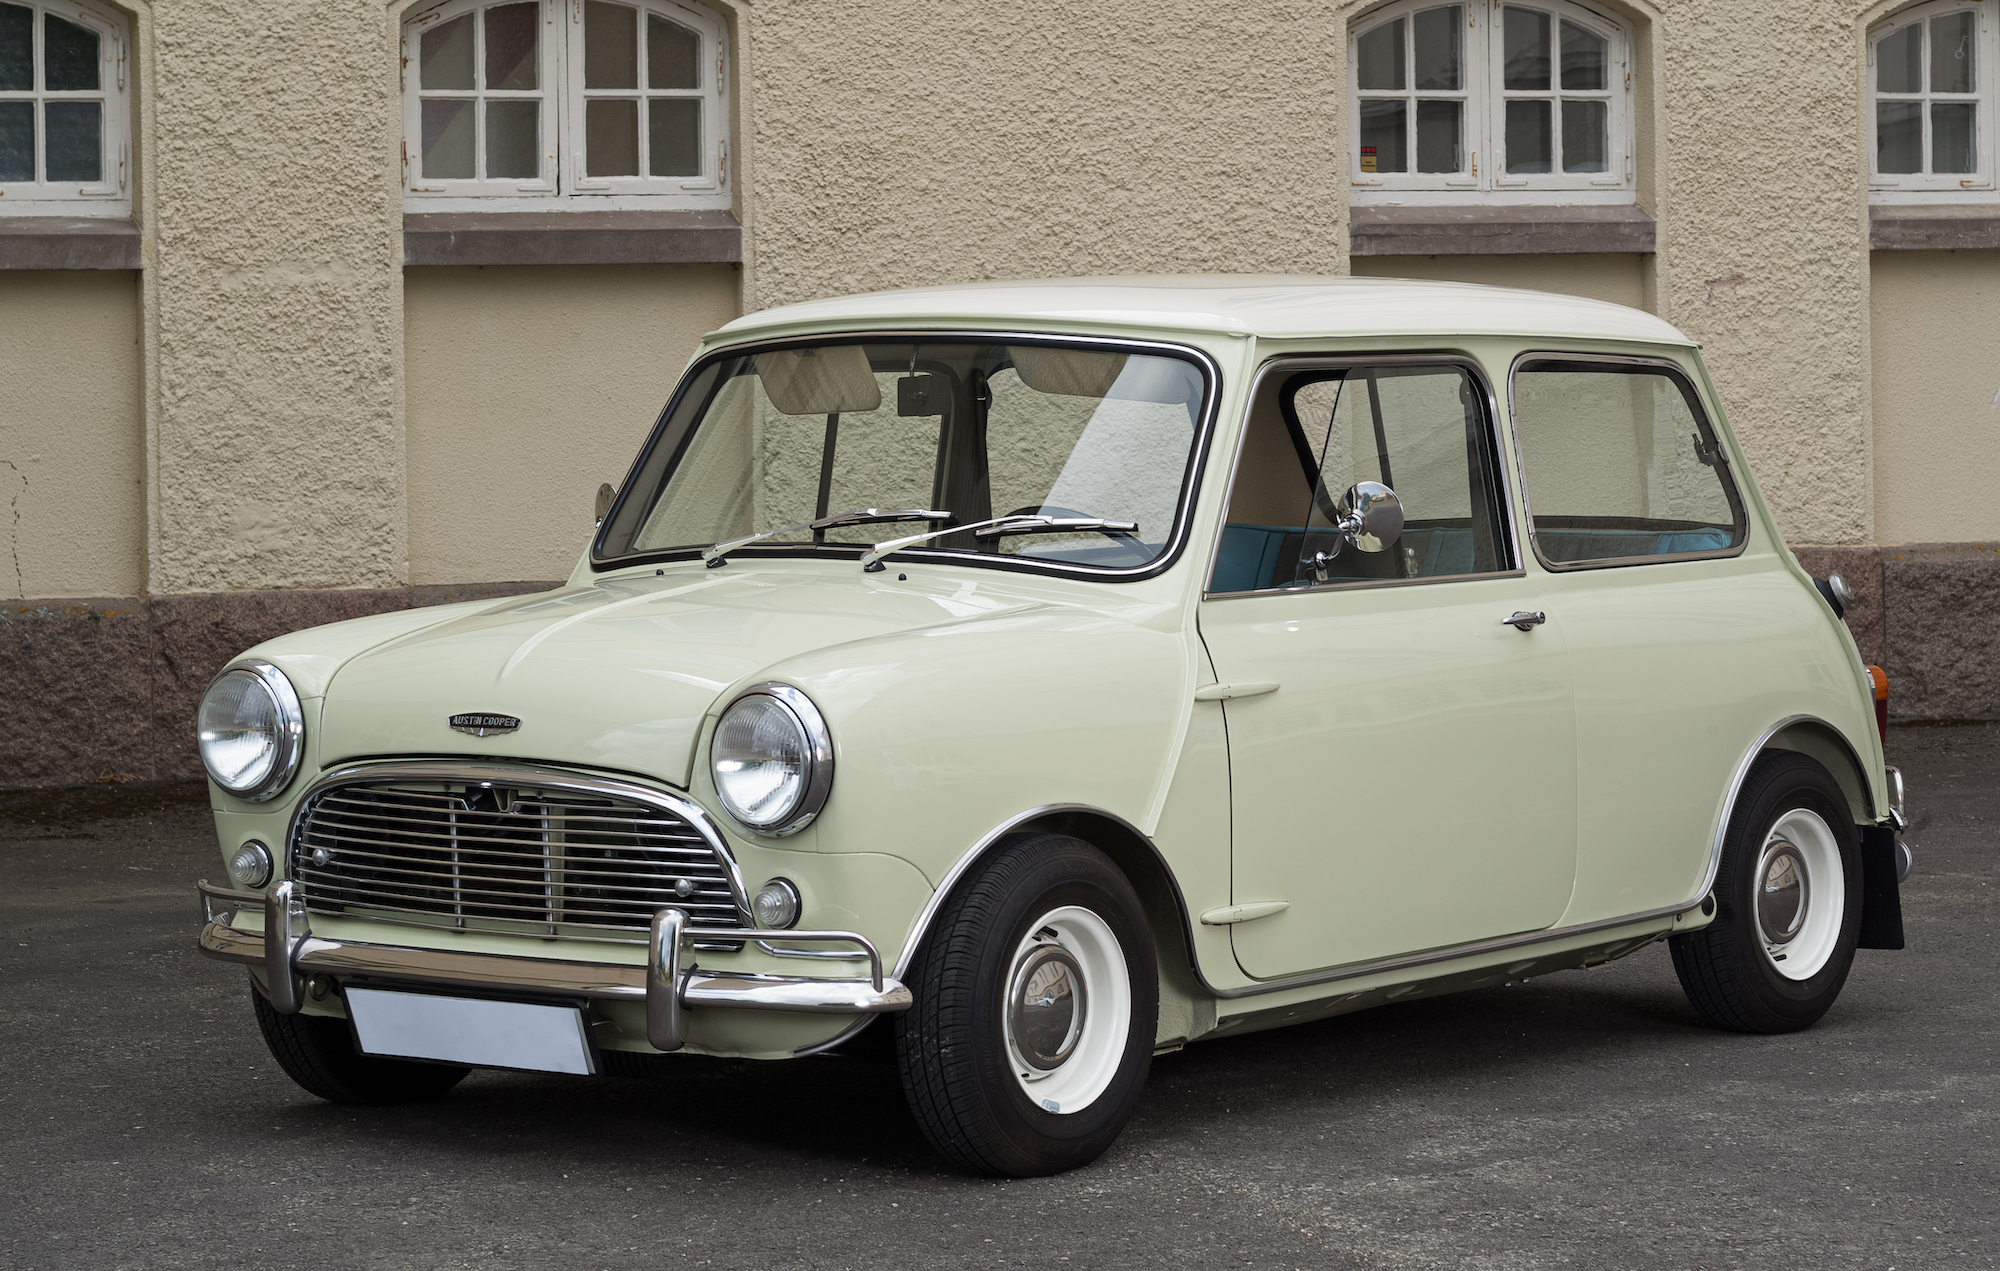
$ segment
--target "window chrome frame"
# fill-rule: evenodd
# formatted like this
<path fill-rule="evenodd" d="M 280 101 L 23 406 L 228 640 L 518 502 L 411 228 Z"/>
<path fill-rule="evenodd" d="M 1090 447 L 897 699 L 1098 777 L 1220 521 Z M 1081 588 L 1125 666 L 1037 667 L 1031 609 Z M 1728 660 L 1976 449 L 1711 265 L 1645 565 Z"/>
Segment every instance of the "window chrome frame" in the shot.
<path fill-rule="evenodd" d="M 694 544 L 601 557 L 603 541 L 630 497 L 645 460 L 661 442 L 667 426 L 692 385 L 713 362 L 769 349 L 896 341 L 1044 345 L 1173 357 L 1194 364 L 1204 378 L 1204 399 L 1195 420 L 1173 527 L 1161 553 L 1146 565 L 1122 568 L 1083 565 L 1042 558 L 910 547 L 885 559 L 980 568 L 1109 582 L 1141 581 L 1163 574 L 1179 562 L 1191 539 L 1194 510 L 1203 484 L 1223 390 L 1223 373 L 1215 357 L 1200 346 L 1138 337 L 1079 335 L 972 327 L 853 328 L 742 341 L 716 346 L 689 364 L 617 489 L 618 493 L 590 542 L 586 563 L 593 575 L 631 567 L 697 559 L 710 544 Z M 858 562 L 869 544 L 781 544 L 759 543 L 732 550 L 731 559 L 810 559 Z"/>
<path fill-rule="evenodd" d="M 1731 559 L 1742 555 L 1748 548 L 1753 526 L 1752 509 L 1733 473 L 1740 456 L 1729 453 L 1724 435 L 1715 427 L 1714 414 L 1697 378 L 1678 362 L 1666 357 L 1541 349 L 1518 353 L 1508 368 L 1508 438 L 1512 445 L 1520 490 L 1523 533 L 1539 564 L 1551 574 L 1706 560 Z M 1517 377 L 1523 364 L 1538 360 L 1556 360 L 1646 367 L 1660 370 L 1682 382 L 1702 412 L 1696 423 L 1708 434 L 1723 462 L 1722 486 L 1726 497 L 1743 530 L 1741 540 L 1728 548 L 1703 551 L 1602 558 L 1573 562 L 1551 562 L 1541 551 L 1535 528 L 1532 500 L 1515 410 Z"/>
<path fill-rule="evenodd" d="M 1302 595 L 1361 589 L 1415 586 L 1525 576 L 1522 543 L 1513 521 L 1513 479 L 1500 426 L 1499 402 L 1482 362 L 1456 349 L 1434 352 L 1404 351 L 1382 354 L 1277 354 L 1260 365 L 1250 387 L 1205 572 L 1200 580 L 1202 601 L 1277 595 Z M 1350 579 L 1301 586 L 1260 588 L 1243 591 L 1218 592 L 1209 590 L 1234 488 L 1249 433 L 1251 418 L 1269 377 L 1294 371 L 1394 365 L 1450 365 L 1466 371 L 1480 390 L 1486 417 L 1485 434 L 1497 487 L 1499 536 L 1509 563 L 1506 568 L 1482 572 L 1414 578 Z"/>

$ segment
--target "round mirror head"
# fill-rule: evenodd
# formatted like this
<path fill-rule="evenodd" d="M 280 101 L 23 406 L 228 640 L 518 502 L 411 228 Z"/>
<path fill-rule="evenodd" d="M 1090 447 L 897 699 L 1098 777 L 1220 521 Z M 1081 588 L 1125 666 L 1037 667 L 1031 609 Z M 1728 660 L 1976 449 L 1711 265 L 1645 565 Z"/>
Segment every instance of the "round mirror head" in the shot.
<path fill-rule="evenodd" d="M 1398 496 L 1388 486 L 1372 481 L 1361 481 L 1350 488 L 1343 497 L 1341 509 L 1345 518 L 1352 526 L 1347 536 L 1358 549 L 1372 553 L 1384 551 L 1398 540 L 1403 529 L 1404 515 Z"/>

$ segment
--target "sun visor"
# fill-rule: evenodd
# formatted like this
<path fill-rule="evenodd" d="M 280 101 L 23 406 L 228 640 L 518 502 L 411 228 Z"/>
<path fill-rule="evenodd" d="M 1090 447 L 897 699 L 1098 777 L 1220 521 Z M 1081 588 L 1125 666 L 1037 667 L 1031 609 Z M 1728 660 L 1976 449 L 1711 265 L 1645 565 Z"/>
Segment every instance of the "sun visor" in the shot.
<path fill-rule="evenodd" d="M 768 397 L 777 410 L 786 415 L 821 415 L 878 410 L 883 395 L 860 345 L 835 345 L 755 354 L 754 364 Z"/>
<path fill-rule="evenodd" d="M 1042 346 L 1009 346 L 1008 351 L 1022 382 L 1039 393 L 1179 405 L 1198 401 L 1203 387 L 1199 372 L 1181 359 Z"/>
<path fill-rule="evenodd" d="M 1107 394 L 1123 370 L 1129 355 L 1044 346 L 1008 346 L 1008 353 L 1022 382 L 1035 391 L 1047 394 L 1100 398 Z"/>

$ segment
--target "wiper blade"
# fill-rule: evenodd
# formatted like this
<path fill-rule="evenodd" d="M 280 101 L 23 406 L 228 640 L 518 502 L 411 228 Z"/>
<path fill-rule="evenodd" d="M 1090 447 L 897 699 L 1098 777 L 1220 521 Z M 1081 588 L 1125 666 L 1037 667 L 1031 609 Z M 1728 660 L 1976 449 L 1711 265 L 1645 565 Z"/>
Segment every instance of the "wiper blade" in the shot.
<path fill-rule="evenodd" d="M 930 509 L 885 509 L 865 508 L 838 513 L 811 521 L 783 527 L 717 543 L 702 552 L 701 557 L 708 569 L 727 565 L 726 554 L 754 542 L 802 530 L 822 531 L 837 527 L 866 524 L 917 521 L 939 522 L 949 520 L 952 515 L 949 511 Z"/>
<path fill-rule="evenodd" d="M 1012 535 L 1082 531 L 1103 531 L 1117 533 L 1133 533 L 1139 528 L 1136 522 L 1092 517 L 1061 517 L 1036 516 L 975 531 L 975 538 L 989 539 Z"/>
<path fill-rule="evenodd" d="M 948 527 L 877 543 L 861 557 L 865 573 L 883 570 L 882 559 L 895 552 L 931 539 L 969 531 L 977 538 L 994 538 L 1011 534 L 1092 530 L 1129 532 L 1137 530 L 1136 522 L 1111 521 L 1098 518 L 1063 518 L 1034 514 L 1019 514 L 999 517 L 966 525 Z"/>

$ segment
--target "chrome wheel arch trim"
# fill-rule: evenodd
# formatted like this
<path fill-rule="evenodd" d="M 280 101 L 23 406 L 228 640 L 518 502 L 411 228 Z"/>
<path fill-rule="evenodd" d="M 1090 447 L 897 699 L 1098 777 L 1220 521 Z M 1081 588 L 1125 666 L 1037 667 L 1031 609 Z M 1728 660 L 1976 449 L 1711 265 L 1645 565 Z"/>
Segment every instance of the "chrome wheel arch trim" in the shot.
<path fill-rule="evenodd" d="M 1738 763 L 1721 806 L 1706 870 L 1692 901 L 1677 908 L 1681 913 L 1699 904 L 1709 893 L 1715 884 L 1728 831 L 1743 786 L 1757 759 L 1766 752 L 1772 739 L 1785 730 L 1799 724 L 1812 724 L 1824 729 L 1838 739 L 1853 767 L 1867 803 L 1870 816 L 1875 814 L 1875 799 L 1867 768 L 1850 740 L 1843 731 L 1821 717 L 1808 714 L 1795 714 L 1784 718 L 1766 728 L 1749 747 Z"/>
<path fill-rule="evenodd" d="M 897 980 L 906 982 L 912 962 L 939 910 L 972 867 L 1006 836 L 1019 830 L 1024 824 L 1052 815 L 1079 813 L 1102 818 L 1124 828 L 1136 841 L 1145 844 L 1168 883 L 1178 915 L 1190 967 L 1203 988 L 1212 991 L 1196 962 L 1194 934 L 1189 910 L 1176 875 L 1151 838 L 1122 816 L 1092 805 L 1076 803 L 1059 803 L 1039 806 L 1017 814 L 985 834 L 951 866 L 913 922 L 898 957 L 893 975 Z"/>
<path fill-rule="evenodd" d="M 315 797 L 334 788 L 374 781 L 487 782 L 547 788 L 624 799 L 655 807 L 685 820 L 703 839 L 723 867 L 739 912 L 749 923 L 749 899 L 739 865 L 710 814 L 689 799 L 647 785 L 529 764 L 435 761 L 393 761 L 353 763 L 329 769 L 312 780 L 300 796 L 287 827 L 283 861 L 286 879 L 293 877 L 294 850 L 306 810 Z"/>

